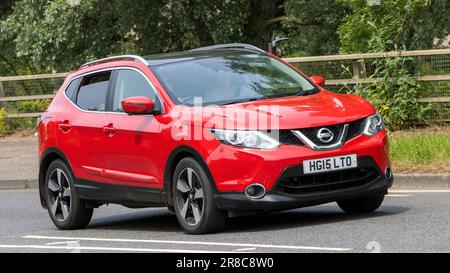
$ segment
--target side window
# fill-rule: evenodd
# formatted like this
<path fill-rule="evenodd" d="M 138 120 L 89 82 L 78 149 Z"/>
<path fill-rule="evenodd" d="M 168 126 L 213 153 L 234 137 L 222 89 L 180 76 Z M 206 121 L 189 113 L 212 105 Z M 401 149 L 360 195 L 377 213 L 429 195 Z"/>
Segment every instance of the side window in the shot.
<path fill-rule="evenodd" d="M 126 98 L 137 96 L 143 96 L 147 97 L 151 99 L 155 102 L 155 107 L 158 107 L 159 102 L 156 98 L 156 94 L 154 90 L 147 80 L 143 75 L 136 71 L 128 69 L 123 69 L 118 71 L 117 76 L 113 101 L 113 108 L 112 108 L 114 112 L 122 112 L 123 110 L 121 105 L 121 101 Z"/>
<path fill-rule="evenodd" d="M 73 80 L 68 86 L 65 91 L 66 95 L 70 100 L 75 101 L 75 96 L 79 82 L 80 82 L 80 78 L 76 78 L 78 79 Z"/>
<path fill-rule="evenodd" d="M 108 71 L 84 77 L 81 83 L 77 96 L 76 103 L 81 109 L 93 111 L 105 111 L 107 92 L 111 74 L 111 71 Z"/>

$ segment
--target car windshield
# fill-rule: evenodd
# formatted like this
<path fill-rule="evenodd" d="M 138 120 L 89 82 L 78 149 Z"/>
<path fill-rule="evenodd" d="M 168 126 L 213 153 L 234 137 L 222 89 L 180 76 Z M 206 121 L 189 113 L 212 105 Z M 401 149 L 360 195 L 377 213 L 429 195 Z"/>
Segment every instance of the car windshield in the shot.
<path fill-rule="evenodd" d="M 198 58 L 184 59 L 180 61 L 156 65 L 151 68 L 165 87 L 176 104 L 193 105 L 199 103 L 200 97 L 202 106 L 214 104 L 221 105 L 262 99 L 315 93 L 318 89 L 302 75 L 284 63 L 272 57 L 252 53 L 244 54 L 237 52 Z"/>

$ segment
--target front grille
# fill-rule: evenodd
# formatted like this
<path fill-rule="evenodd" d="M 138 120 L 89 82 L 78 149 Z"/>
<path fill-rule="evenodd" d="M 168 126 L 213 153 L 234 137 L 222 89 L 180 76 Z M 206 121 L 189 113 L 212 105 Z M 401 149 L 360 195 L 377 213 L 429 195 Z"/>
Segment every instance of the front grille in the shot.
<path fill-rule="evenodd" d="M 338 140 L 338 137 L 344 124 L 340 124 L 334 125 L 315 127 L 298 129 L 292 129 L 297 130 L 304 134 L 308 138 L 317 145 L 321 145 L 321 141 L 317 138 L 317 134 L 318 130 L 322 128 L 326 128 L 330 129 L 333 133 L 335 137 L 335 141 L 326 145 L 332 144 Z M 304 145 L 296 135 L 290 130 L 278 130 L 279 138 L 279 142 L 282 144 L 304 146 Z M 347 134 L 345 138 L 345 142 L 359 135 L 363 132 L 365 123 L 365 119 L 360 119 L 355 121 L 348 123 L 348 127 Z"/>
<path fill-rule="evenodd" d="M 359 135 L 363 132 L 365 124 L 366 119 L 360 119 L 349 123 L 348 132 L 347 131 L 346 141 L 347 141 Z"/>
<path fill-rule="evenodd" d="M 364 167 L 355 169 L 336 171 L 332 172 L 317 174 L 300 175 L 284 178 L 277 184 L 276 191 L 286 194 L 296 195 L 328 192 L 332 191 L 348 189 L 368 184 L 378 177 L 380 175 L 378 169 L 371 167 Z"/>
<path fill-rule="evenodd" d="M 325 144 L 325 145 L 333 144 L 339 141 L 339 137 L 343 128 L 344 124 L 339 124 L 341 125 L 336 125 L 324 126 L 316 127 L 301 129 L 298 130 L 310 140 L 317 145 Z M 326 128 L 330 130 L 333 134 L 334 138 L 332 142 L 326 144 L 317 138 L 318 131 L 322 128 Z"/>
<path fill-rule="evenodd" d="M 282 130 L 280 131 L 279 132 L 279 142 L 282 144 L 293 145 L 304 146 L 304 145 L 297 136 L 294 135 L 291 131 L 292 130 Z"/>

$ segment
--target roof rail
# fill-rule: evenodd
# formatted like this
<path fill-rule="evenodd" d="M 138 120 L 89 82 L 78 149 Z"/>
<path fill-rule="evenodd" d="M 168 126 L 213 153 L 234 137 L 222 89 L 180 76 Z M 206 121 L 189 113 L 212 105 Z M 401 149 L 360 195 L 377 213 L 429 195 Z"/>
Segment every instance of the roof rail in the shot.
<path fill-rule="evenodd" d="M 139 56 L 135 55 L 120 55 L 118 56 L 113 56 L 96 60 L 89 62 L 86 63 L 81 66 L 80 69 L 86 67 L 91 66 L 96 64 L 105 63 L 110 61 L 119 60 L 133 60 L 138 61 L 146 65 L 148 65 L 148 62 L 143 58 Z"/>
<path fill-rule="evenodd" d="M 223 44 L 215 45 L 204 47 L 193 49 L 189 51 L 194 51 L 213 50 L 219 49 L 234 48 L 240 48 L 247 49 L 255 51 L 262 53 L 266 53 L 265 51 L 255 46 L 249 44 L 239 43 L 231 43 L 227 44 Z"/>

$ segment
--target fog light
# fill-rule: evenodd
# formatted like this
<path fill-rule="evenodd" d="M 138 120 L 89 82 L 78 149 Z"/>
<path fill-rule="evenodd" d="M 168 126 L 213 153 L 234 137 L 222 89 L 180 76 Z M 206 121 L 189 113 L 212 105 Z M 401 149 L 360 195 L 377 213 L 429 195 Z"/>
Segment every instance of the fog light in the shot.
<path fill-rule="evenodd" d="M 261 198 L 265 195 L 266 191 L 264 186 L 256 183 L 257 184 L 252 184 L 246 187 L 245 192 L 246 197 L 250 198 L 251 199 L 257 199 Z"/>

